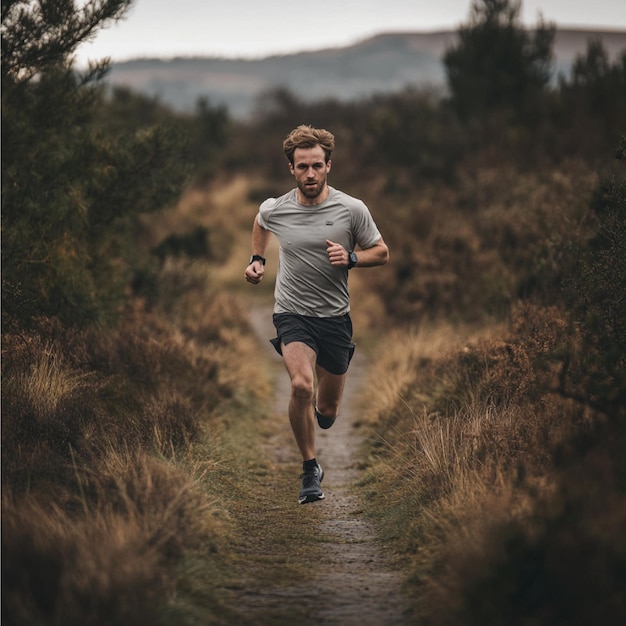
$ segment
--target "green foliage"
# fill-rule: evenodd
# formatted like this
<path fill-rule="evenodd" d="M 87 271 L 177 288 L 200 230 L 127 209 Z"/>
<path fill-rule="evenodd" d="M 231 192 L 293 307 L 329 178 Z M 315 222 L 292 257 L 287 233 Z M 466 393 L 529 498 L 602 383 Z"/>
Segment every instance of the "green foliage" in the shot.
<path fill-rule="evenodd" d="M 12 83 L 26 82 L 49 68 L 57 66 L 66 67 L 73 52 L 80 43 L 91 38 L 97 31 L 109 22 L 121 19 L 133 0 L 88 0 L 79 8 L 74 0 L 42 0 L 38 3 L 27 0 L 2 0 L 2 66 L 3 88 L 6 77 Z"/>
<path fill-rule="evenodd" d="M 121 135 L 93 124 L 104 96 L 95 83 L 105 69 L 101 64 L 80 77 L 72 68 L 71 51 L 107 21 L 120 15 L 129 2 L 89 2 L 82 11 L 75 10 L 73 2 L 32 4 L 20 2 L 3 4 L 3 38 L 2 101 L 3 308 L 7 318 L 24 325 L 35 315 L 55 315 L 69 322 L 80 323 L 112 316 L 122 304 L 136 250 L 132 242 L 136 215 L 158 209 L 175 199 L 188 175 L 188 162 L 185 156 L 185 137 L 174 125 L 146 126 Z M 36 40 L 24 33 L 32 31 L 37 33 Z"/>
<path fill-rule="evenodd" d="M 540 22 L 535 32 L 529 33 L 518 20 L 521 2 L 517 0 L 473 0 L 469 24 L 462 26 L 459 31 L 460 42 L 446 51 L 444 58 L 453 107 L 464 120 L 474 117 L 486 118 L 495 111 L 506 111 L 517 116 L 536 106 L 536 102 L 549 83 L 552 66 L 552 45 L 555 29 Z"/>
<path fill-rule="evenodd" d="M 560 93 L 561 98 L 558 113 L 561 123 L 561 132 L 566 133 L 565 124 L 576 128 L 578 132 L 578 143 L 577 150 L 584 149 L 588 152 L 598 154 L 600 145 L 604 151 L 607 144 L 614 145 L 619 141 L 620 135 L 626 132 L 625 112 L 626 108 L 626 50 L 612 63 L 601 41 L 592 39 L 588 43 L 587 50 L 575 60 L 570 78 L 566 80 L 562 79 Z"/>
<path fill-rule="evenodd" d="M 191 137 L 190 146 L 190 155 L 193 162 L 205 170 L 213 165 L 219 151 L 225 147 L 230 136 L 231 126 L 230 118 L 227 109 L 222 105 L 213 105 L 205 98 L 200 98 L 197 103 L 196 113 L 189 122 L 189 133 Z"/>
<path fill-rule="evenodd" d="M 191 259 L 196 258 L 203 258 L 207 259 L 212 257 L 212 253 L 208 237 L 209 233 L 208 229 L 202 226 L 198 226 L 191 232 L 180 235 L 174 234 L 168 235 L 159 245 L 154 248 L 153 252 L 159 259 L 162 263 L 168 257 L 175 257 L 186 256 Z"/>
<path fill-rule="evenodd" d="M 106 132 L 117 137 L 132 133 L 138 129 L 166 123 L 174 117 L 169 109 L 160 103 L 157 98 L 149 98 L 141 94 L 133 92 L 129 88 L 116 86 L 100 99 L 98 104 L 97 113 L 93 121 L 95 128 L 100 132 Z"/>
<path fill-rule="evenodd" d="M 120 139 L 129 134 L 134 134 L 139 129 L 162 126 L 174 129 L 185 138 L 185 159 L 191 163 L 196 176 L 205 180 L 212 171 L 216 158 L 228 141 L 231 130 L 231 120 L 225 107 L 220 105 L 213 106 L 207 99 L 199 98 L 194 115 L 177 114 L 160 102 L 158 98 L 150 98 L 135 92 L 126 87 L 113 87 L 110 93 L 101 99 L 93 125 L 99 130 Z"/>
<path fill-rule="evenodd" d="M 365 159 L 380 166 L 391 166 L 405 171 L 414 179 L 426 180 L 441 179 L 448 183 L 452 181 L 462 150 L 464 135 L 456 117 L 446 108 L 439 106 L 437 95 L 426 91 L 408 89 L 402 92 L 384 97 L 373 98 L 367 110 L 367 118 L 364 122 L 371 133 L 370 150 Z M 389 190 L 393 192 L 393 185 L 389 185 Z"/>

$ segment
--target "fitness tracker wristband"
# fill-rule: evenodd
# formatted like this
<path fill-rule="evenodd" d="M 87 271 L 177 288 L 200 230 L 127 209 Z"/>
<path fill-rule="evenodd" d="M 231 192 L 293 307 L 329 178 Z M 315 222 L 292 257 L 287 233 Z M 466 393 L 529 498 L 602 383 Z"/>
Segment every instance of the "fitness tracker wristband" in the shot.
<path fill-rule="evenodd" d="M 254 254 L 250 257 L 249 264 L 251 264 L 255 261 L 260 261 L 264 267 L 266 263 L 266 259 L 260 255 L 259 255 Z"/>

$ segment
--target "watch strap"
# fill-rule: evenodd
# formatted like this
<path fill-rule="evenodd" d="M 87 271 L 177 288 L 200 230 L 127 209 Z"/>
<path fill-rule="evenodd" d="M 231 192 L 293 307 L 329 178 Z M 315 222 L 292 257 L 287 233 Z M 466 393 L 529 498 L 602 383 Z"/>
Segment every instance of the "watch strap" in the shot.
<path fill-rule="evenodd" d="M 262 256 L 261 255 L 253 254 L 250 258 L 249 264 L 251 264 L 255 261 L 260 261 L 264 266 L 266 263 L 266 259 Z"/>

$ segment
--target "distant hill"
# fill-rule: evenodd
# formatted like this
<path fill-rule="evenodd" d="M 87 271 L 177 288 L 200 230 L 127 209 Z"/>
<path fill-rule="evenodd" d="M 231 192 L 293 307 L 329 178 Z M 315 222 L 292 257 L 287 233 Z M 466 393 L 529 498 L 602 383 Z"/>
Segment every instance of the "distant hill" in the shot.
<path fill-rule="evenodd" d="M 445 87 L 445 70 L 442 60 L 443 52 L 456 41 L 457 31 L 427 33 L 399 33 L 381 34 L 351 46 L 263 58 L 258 60 L 186 57 L 168 60 L 142 59 L 114 64 L 106 80 L 112 85 L 125 85 L 141 93 L 152 96 L 180 111 L 192 111 L 199 97 L 206 97 L 213 104 L 225 104 L 235 118 L 246 118 L 253 111 L 256 98 L 261 92 L 280 86 L 285 87 L 301 98 L 352 100 L 368 96 L 374 93 L 398 91 L 408 85 Z M 612 59 L 626 49 L 626 31 L 602 31 L 558 29 L 555 38 L 555 76 L 568 73 L 576 56 L 585 51 L 590 38 L 600 38 Z"/>

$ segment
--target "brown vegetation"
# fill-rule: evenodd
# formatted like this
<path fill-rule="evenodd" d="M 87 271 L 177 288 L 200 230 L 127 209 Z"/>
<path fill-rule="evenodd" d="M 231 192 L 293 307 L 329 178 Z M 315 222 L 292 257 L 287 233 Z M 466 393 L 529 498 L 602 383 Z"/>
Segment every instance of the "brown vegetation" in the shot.
<path fill-rule="evenodd" d="M 484 181 L 479 190 L 486 196 L 472 212 L 465 231 L 493 233 L 487 240 L 475 233 L 475 246 L 458 245 L 459 263 L 451 273 L 456 279 L 469 267 L 465 280 L 483 282 L 474 260 L 487 245 L 494 251 L 490 261 L 505 288 L 496 293 L 511 295 L 510 320 L 499 327 L 436 324 L 437 300 L 429 310 L 433 318 L 415 315 L 417 331 L 385 343 L 385 356 L 374 374 L 363 404 L 372 431 L 370 468 L 364 488 L 371 501 L 377 496 L 376 514 L 389 541 L 411 571 L 419 624 L 619 624 L 626 614 L 621 592 L 626 549 L 620 529 L 626 522 L 624 470 L 617 451 L 625 442 L 626 336 L 623 329 L 624 293 L 625 234 L 623 182 L 594 183 L 594 175 L 579 168 L 518 179 L 494 193 Z M 434 258 L 444 258 L 449 248 L 427 247 Z M 463 293 L 474 291 L 458 280 Z M 474 319 L 465 309 L 459 317 Z"/>
<path fill-rule="evenodd" d="M 624 614 L 619 592 L 625 545 L 617 529 L 626 522 L 626 501 L 619 485 L 624 476 L 621 463 L 613 450 L 624 441 L 624 429 L 591 409 L 553 392 L 559 373 L 546 357 L 566 342 L 567 322 L 557 310 L 519 306 L 510 331 L 483 339 L 448 328 L 424 326 L 417 336 L 393 342 L 364 402 L 372 432 L 369 477 L 364 486 L 388 540 L 411 571 L 420 624 L 542 623 L 617 624 Z M 607 448 L 607 436 L 615 438 Z"/>
<path fill-rule="evenodd" d="M 195 586 L 197 576 L 226 566 L 225 541 L 231 531 L 217 479 L 226 450 L 220 441 L 231 420 L 252 400 L 262 402 L 270 387 L 258 372 L 240 365 L 251 361 L 254 349 L 243 310 L 232 297 L 206 290 L 206 269 L 182 261 L 164 272 L 161 280 L 189 284 L 190 274 L 205 287 L 201 292 L 188 289 L 170 315 L 140 310 L 117 329 L 71 329 L 51 320 L 40 320 L 37 332 L 3 335 L 3 602 L 7 623 L 77 624 L 94 623 L 154 624 L 173 611 L 175 624 L 176 607 Z M 224 598 L 215 596 L 215 587 L 206 587 L 200 608 L 205 620 L 218 619 L 225 609 Z M 215 585 L 223 585 L 223 572 Z M 234 464 L 226 472 L 237 472 Z"/>
<path fill-rule="evenodd" d="M 224 111 L 201 104 L 196 118 L 180 116 L 122 90 L 109 98 L 88 86 L 100 70 L 80 80 L 62 60 L 76 44 L 55 30 L 61 15 L 29 5 L 33 15 L 18 11 L 21 3 L 8 3 L 2 32 L 14 60 L 2 66 L 3 136 L 3 279 L 2 394 L 3 620 L 17 624 L 140 624 L 245 623 L 233 599 L 252 573 L 264 572 L 266 562 L 245 534 L 261 524 L 272 530 L 266 547 L 280 549 L 297 528 L 298 546 L 266 575 L 278 578 L 300 575 L 304 555 L 317 554 L 310 530 L 286 503 L 250 516 L 245 503 L 255 495 L 269 498 L 268 469 L 261 447 L 270 386 L 246 319 L 247 305 L 236 292 L 249 251 L 250 222 L 260 199 L 285 191 L 289 178 L 279 144 L 288 130 L 303 122 L 331 129 L 338 138 L 331 183 L 367 201 L 391 249 L 391 264 L 378 271 L 351 275 L 359 342 L 374 347 L 377 363 L 364 400 L 362 424 L 369 430 L 363 491 L 390 549 L 407 569 L 418 624 L 620 625 L 624 620 L 626 496 L 623 451 L 626 440 L 626 258 L 624 106 L 626 55 L 612 63 L 596 41 L 574 65 L 573 76 L 554 87 L 520 72 L 470 107 L 461 90 L 473 88 L 475 76 L 489 84 L 516 71 L 506 54 L 494 58 L 491 37 L 514 47 L 527 40 L 514 23 L 471 24 L 454 64 L 466 74 L 450 100 L 412 89 L 355 103 L 305 102 L 283 90 L 265 96 L 254 121 L 231 126 Z M 549 64 L 549 28 L 536 54 L 517 57 L 522 64 Z M 41 32 L 59 35 L 30 43 L 20 36 L 32 16 Z M 482 1 L 475 6 L 514 15 L 517 3 Z M 190 170 L 199 173 L 180 204 L 171 206 Z M 68 10 L 65 26 L 74 34 L 85 17 Z M 193 134 L 191 147 L 182 149 L 177 132 Z M 511 100 L 511 88 L 524 90 L 524 102 Z M 124 2 L 103 1 L 116 16 Z M 485 51 L 502 66 L 485 66 Z"/>

